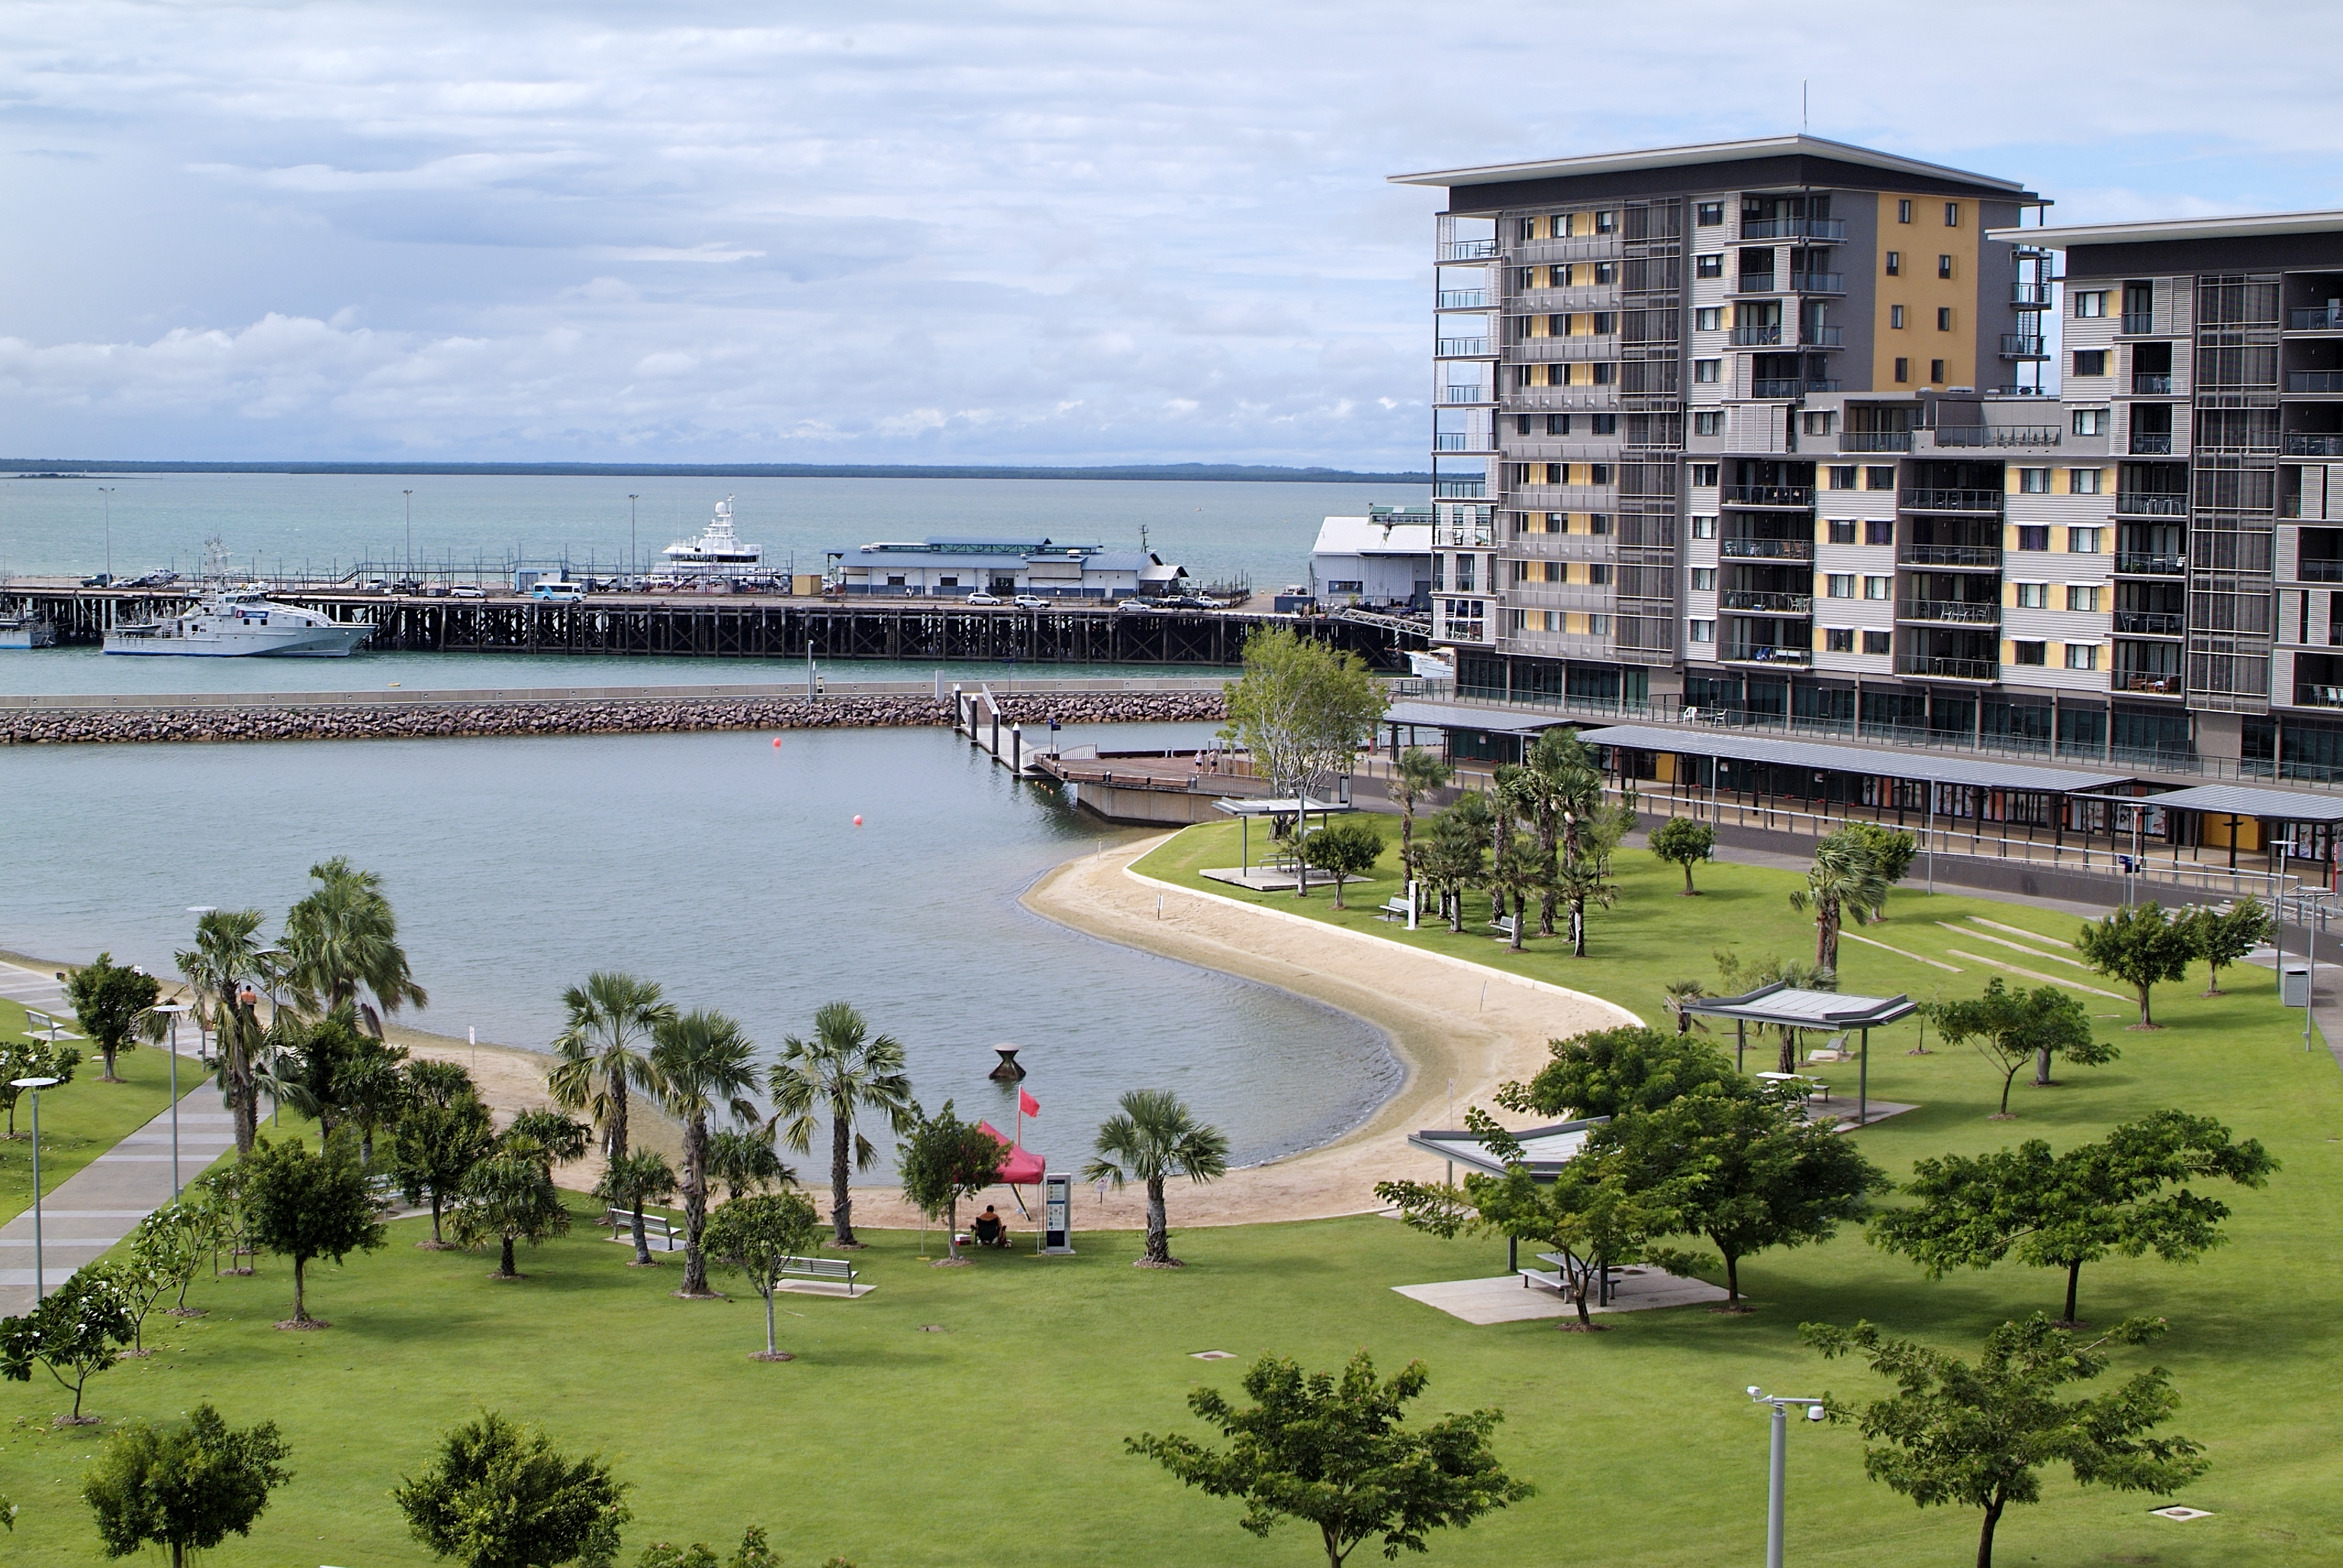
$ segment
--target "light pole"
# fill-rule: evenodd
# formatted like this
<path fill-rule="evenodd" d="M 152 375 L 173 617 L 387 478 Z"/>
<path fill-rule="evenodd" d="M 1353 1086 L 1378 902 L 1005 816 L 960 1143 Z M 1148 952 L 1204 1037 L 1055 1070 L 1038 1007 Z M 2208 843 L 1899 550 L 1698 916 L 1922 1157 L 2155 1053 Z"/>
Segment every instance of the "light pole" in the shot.
<path fill-rule="evenodd" d="M 1828 1418 L 1824 1401 L 1818 1398 L 1766 1395 L 1755 1384 L 1745 1390 L 1753 1402 L 1771 1406 L 1771 1444 L 1770 1448 L 1766 1568 L 1784 1568 L 1785 1491 L 1786 1466 L 1786 1409 L 1792 1405 L 1804 1406 L 1807 1420 L 1817 1422 Z"/>
<path fill-rule="evenodd" d="M 179 1156 L 179 1095 L 176 1075 L 177 1056 L 176 1032 L 179 1016 L 190 1010 L 188 1004 L 176 1001 L 158 1005 L 149 1010 L 168 1017 L 170 1031 L 169 1041 L 173 1181 L 175 1201 L 182 1192 Z"/>
<path fill-rule="evenodd" d="M 42 1199 L 38 1118 L 39 1091 L 60 1081 L 55 1077 L 29 1077 L 12 1081 L 12 1087 L 30 1091 L 32 1102 L 31 1115 L 33 1200 L 35 1236 L 35 1306 L 45 1296 L 42 1223 Z"/>
<path fill-rule="evenodd" d="M 110 536 L 110 497 L 116 487 L 98 487 L 99 492 L 103 498 L 105 535 L 105 563 L 104 569 L 106 578 L 106 586 L 112 587 Z"/>
<path fill-rule="evenodd" d="M 265 960 L 284 956 L 287 950 L 277 946 L 256 950 L 255 960 L 263 960 L 260 977 L 263 981 L 271 1010 L 269 1033 L 273 1036 L 278 1005 L 272 976 Z M 272 1103 L 271 1122 L 272 1128 L 281 1125 L 281 1101 L 276 1087 L 279 1060 L 278 1047 L 272 1040 L 269 1055 L 269 1071 L 272 1087 L 270 1091 Z"/>
<path fill-rule="evenodd" d="M 186 911 L 198 916 L 198 936 L 203 917 L 216 911 L 216 906 L 187 906 Z M 198 1061 L 205 1060 L 205 1028 L 199 1016 L 198 1020 Z"/>
<path fill-rule="evenodd" d="M 629 493 L 629 559 L 628 575 L 631 578 L 638 574 L 637 532 L 636 528 L 638 493 Z"/>
<path fill-rule="evenodd" d="M 412 578 L 412 544 L 411 505 L 412 488 L 407 488 L 402 493 L 405 498 L 406 556 L 405 574 L 407 578 Z"/>

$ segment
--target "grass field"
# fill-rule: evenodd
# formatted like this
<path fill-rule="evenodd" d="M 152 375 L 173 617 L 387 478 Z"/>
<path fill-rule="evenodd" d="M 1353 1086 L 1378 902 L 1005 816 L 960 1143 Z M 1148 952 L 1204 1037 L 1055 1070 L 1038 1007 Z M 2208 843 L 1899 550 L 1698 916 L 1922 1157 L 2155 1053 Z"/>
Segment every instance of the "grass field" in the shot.
<path fill-rule="evenodd" d="M 169 1057 L 164 1050 L 144 1047 L 117 1056 L 118 1084 L 99 1081 L 103 1064 L 91 1042 L 82 1041 L 85 1059 L 69 1084 L 42 1094 L 41 1176 L 45 1189 L 50 1190 L 169 1106 Z M 0 1141 L 0 1223 L 29 1208 L 32 1196 L 30 1100 L 19 1101 L 15 1121 L 18 1138 Z M 192 1056 L 192 1030 L 183 1030 L 179 1080 L 182 1096 L 207 1088 L 207 1081 Z M 26 1027 L 24 1008 L 0 999 L 0 1036 L 17 1039 Z M 198 1105 L 217 1101 L 208 1094 Z"/>
<path fill-rule="evenodd" d="M 602 1450 L 635 1488 L 626 1559 L 653 1538 L 728 1540 L 759 1521 L 791 1563 L 1095 1564 L 1302 1564 L 1318 1561 L 1314 1538 L 1292 1530 L 1259 1543 L 1236 1529 L 1237 1508 L 1194 1495 L 1121 1448 L 1125 1434 L 1192 1426 L 1182 1402 L 1196 1382 L 1234 1388 L 1252 1354 L 1270 1349 L 1328 1368 L 1363 1344 L 1387 1370 L 1421 1356 L 1433 1374 L 1425 1411 L 1502 1405 L 1499 1452 L 1541 1495 L 1467 1532 L 1434 1536 L 1432 1562 L 1508 1565 L 1576 1558 L 1687 1565 L 1756 1560 L 1763 1544 L 1765 1423 L 1742 1388 L 1860 1396 L 1875 1391 L 1860 1367 L 1822 1364 L 1795 1342 L 1800 1320 L 1872 1321 L 1965 1348 L 1998 1320 L 2057 1303 L 2058 1278 L 2015 1267 L 1932 1282 L 1849 1233 L 1823 1247 L 1755 1258 L 1743 1271 L 1758 1312 L 1738 1319 L 1692 1309 L 1616 1317 L 1604 1335 L 1561 1335 L 1547 1322 L 1473 1328 L 1393 1293 L 1390 1286 L 1502 1271 L 1503 1241 L 1436 1242 L 1380 1218 L 1180 1232 L 1182 1272 L 1133 1271 L 1134 1236 L 1079 1233 L 1074 1259 L 988 1255 L 970 1270 L 929 1270 L 906 1234 L 877 1233 L 860 1261 L 876 1290 L 860 1302 L 791 1298 L 780 1321 L 794 1363 L 759 1365 L 760 1305 L 671 1300 L 679 1263 L 641 1271 L 592 1229 L 524 1256 L 525 1283 L 491 1283 L 489 1257 L 414 1251 L 427 1221 L 401 1222 L 387 1251 L 312 1272 L 311 1307 L 337 1325 L 321 1335 L 281 1335 L 290 1270 L 269 1259 L 256 1278 L 199 1283 L 202 1321 L 158 1321 L 161 1353 L 96 1379 L 89 1405 L 110 1419 L 168 1419 L 208 1398 L 235 1423 L 272 1417 L 287 1432 L 297 1476 L 248 1542 L 230 1541 L 215 1565 L 421 1563 L 387 1493 L 446 1426 L 485 1407 L 547 1424 L 568 1447 Z M 1986 1121 L 1999 1084 L 1973 1053 L 1909 1055 L 1910 1025 L 1874 1037 L 1873 1092 L 1923 1107 L 1858 1134 L 1892 1172 L 1919 1155 L 2040 1135 L 2063 1143 L 2162 1105 L 2207 1110 L 2268 1145 L 2286 1167 L 2268 1191 L 2232 1192 L 2234 1242 L 2195 1268 L 2119 1261 L 2086 1269 L 2083 1314 L 2162 1313 L 2174 1330 L 2156 1351 L 2117 1363 L 2169 1365 L 2185 1402 L 2173 1428 L 2208 1443 L 2214 1469 L 2185 1499 L 2216 1516 L 2184 1525 L 2148 1517 L 2154 1499 L 2077 1490 L 2054 1473 L 2043 1504 L 2015 1511 L 2000 1531 L 2003 1563 L 2275 1565 L 2343 1559 L 2343 1505 L 2333 1486 L 2343 1333 L 2327 1293 L 2343 1259 L 2334 1221 L 2343 1191 L 2343 1074 L 2275 1002 L 2267 971 L 2236 970 L 2231 995 L 2200 1000 L 2201 983 L 2159 989 L 2160 1034 L 2122 1033 L 2127 1005 L 2086 995 L 2126 1054 L 2109 1068 L 2066 1070 L 2063 1088 L 2016 1091 L 2015 1124 Z M 1679 872 L 1625 852 L 1620 908 L 1593 916 L 1594 957 L 1575 963 L 1548 940 L 1515 960 L 1484 937 L 1376 930 L 1602 993 L 1650 1016 L 1664 978 L 1714 975 L 1707 951 L 1729 932 L 1746 954 L 1810 949 L 1811 933 L 1783 903 L 1791 874 L 1716 865 L 1701 873 L 1704 899 L 1676 898 Z M 1854 1432 L 1800 1427 L 1792 1434 L 1790 1552 L 1801 1563 L 1967 1563 L 1975 1515 L 1914 1507 L 1864 1479 Z M 47 1382 L 7 1386 L 0 1488 L 24 1507 L 8 1550 L 24 1563 L 86 1563 L 96 1541 L 74 1486 L 98 1438 L 44 1424 L 64 1402 Z M 1957 975 L 1850 942 L 1842 963 L 1848 990 L 1965 994 L 1988 971 L 1949 951 L 2002 952 L 1936 924 L 1976 915 L 2069 939 L 2073 920 L 2020 906 L 1898 890 L 1876 939 L 1960 968 Z M 1157 852 L 1147 870 L 1182 882 L 1202 864 L 1233 863 L 1207 828 Z M 1331 919 L 1330 900 L 1281 905 Z"/>

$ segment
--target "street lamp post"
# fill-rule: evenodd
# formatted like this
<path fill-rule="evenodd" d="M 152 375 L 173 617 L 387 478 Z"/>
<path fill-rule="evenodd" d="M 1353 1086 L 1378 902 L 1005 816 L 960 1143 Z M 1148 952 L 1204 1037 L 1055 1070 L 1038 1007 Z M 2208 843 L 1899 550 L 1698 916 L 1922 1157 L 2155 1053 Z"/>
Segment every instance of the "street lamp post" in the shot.
<path fill-rule="evenodd" d="M 279 1055 L 277 1048 L 273 1042 L 270 1047 L 269 1062 L 272 1109 L 271 1119 L 272 1128 L 281 1125 L 281 1100 L 274 1086 L 277 1080 Z M 265 965 L 261 976 L 271 1009 L 270 1033 L 273 1037 L 278 1005 L 275 985 Z M 284 956 L 287 950 L 277 946 L 256 950 L 255 960 L 265 960 Z"/>
<path fill-rule="evenodd" d="M 40 1091 L 55 1084 L 60 1081 L 54 1077 L 30 1077 L 13 1081 L 11 1086 L 31 1093 L 31 1132 L 33 1146 L 32 1166 L 35 1252 L 35 1306 L 43 1299 L 45 1292 L 42 1201 L 38 1110 Z"/>
<path fill-rule="evenodd" d="M 107 580 L 106 586 L 111 587 L 110 506 L 110 498 L 116 487 L 98 487 L 99 492 L 103 498 L 105 535 L 105 564 L 104 568 Z"/>
<path fill-rule="evenodd" d="M 1785 1503 L 1786 1463 L 1786 1409 L 1793 1405 L 1804 1406 L 1807 1419 L 1817 1422 L 1826 1419 L 1827 1412 L 1821 1398 L 1768 1395 L 1753 1384 L 1745 1390 L 1753 1402 L 1771 1406 L 1771 1442 L 1769 1465 L 1766 1568 L 1784 1568 Z"/>
<path fill-rule="evenodd" d="M 216 911 L 216 906 L 186 906 L 186 912 L 198 916 L 198 930 L 203 917 Z M 198 1061 L 205 1060 L 205 1028 L 199 1016 L 198 1020 Z"/>
<path fill-rule="evenodd" d="M 406 498 L 405 508 L 406 553 L 405 576 L 411 579 L 413 576 L 412 568 L 412 542 L 411 505 L 412 488 L 403 489 L 402 495 Z"/>
<path fill-rule="evenodd" d="M 629 493 L 629 558 L 628 575 L 631 578 L 638 574 L 637 528 L 637 511 L 638 493 Z"/>
<path fill-rule="evenodd" d="M 172 1149 L 172 1170 L 175 1201 L 181 1194 L 179 1126 L 179 1095 L 176 1074 L 177 1054 L 176 1030 L 179 1016 L 190 1010 L 188 1004 L 176 1001 L 158 1005 L 150 1010 L 168 1017 L 170 1031 L 169 1046 Z"/>

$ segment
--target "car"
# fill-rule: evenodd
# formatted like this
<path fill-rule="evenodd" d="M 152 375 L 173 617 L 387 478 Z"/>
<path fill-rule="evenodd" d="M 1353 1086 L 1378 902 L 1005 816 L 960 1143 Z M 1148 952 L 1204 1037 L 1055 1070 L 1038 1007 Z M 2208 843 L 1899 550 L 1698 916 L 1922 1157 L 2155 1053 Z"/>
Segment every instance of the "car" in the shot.
<path fill-rule="evenodd" d="M 455 585 L 447 590 L 449 597 L 457 598 L 479 599 L 485 597 L 484 591 L 479 588 L 472 585 Z"/>
<path fill-rule="evenodd" d="M 967 595 L 964 601 L 970 605 L 988 606 L 998 606 L 1002 603 L 1001 599 L 988 592 L 979 590 Z"/>
<path fill-rule="evenodd" d="M 1049 608 L 1051 601 L 1043 597 L 1031 594 L 1021 594 L 1014 597 L 1012 602 L 1016 608 L 1030 609 L 1038 609 Z"/>
<path fill-rule="evenodd" d="M 1157 608 L 1152 601 L 1141 598 L 1131 597 L 1118 601 L 1115 608 L 1118 612 L 1151 612 Z"/>
<path fill-rule="evenodd" d="M 115 580 L 110 574 L 101 573 L 82 578 L 81 586 L 101 588 L 112 586 Z"/>

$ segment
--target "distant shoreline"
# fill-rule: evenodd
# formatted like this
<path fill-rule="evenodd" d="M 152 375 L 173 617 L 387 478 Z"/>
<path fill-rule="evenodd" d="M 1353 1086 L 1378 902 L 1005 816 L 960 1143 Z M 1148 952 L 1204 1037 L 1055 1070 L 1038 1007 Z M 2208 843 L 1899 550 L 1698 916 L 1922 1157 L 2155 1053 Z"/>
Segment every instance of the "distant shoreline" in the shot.
<path fill-rule="evenodd" d="M 1127 481 L 1430 484 L 1431 473 L 1357 471 L 1331 468 L 1192 463 L 1075 467 L 943 465 L 675 464 L 348 462 L 222 462 L 0 458 L 7 477 L 79 477 L 143 474 L 239 474 L 495 477 L 723 477 L 1123 480 Z"/>

